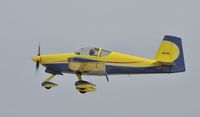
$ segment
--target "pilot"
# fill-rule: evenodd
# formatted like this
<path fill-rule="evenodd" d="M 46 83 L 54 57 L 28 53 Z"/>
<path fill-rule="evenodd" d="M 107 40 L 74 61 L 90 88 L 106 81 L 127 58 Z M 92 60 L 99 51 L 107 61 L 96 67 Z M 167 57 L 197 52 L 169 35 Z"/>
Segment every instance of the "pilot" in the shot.
<path fill-rule="evenodd" d="M 92 56 L 94 55 L 94 49 L 90 49 L 89 53 L 91 57 Z"/>

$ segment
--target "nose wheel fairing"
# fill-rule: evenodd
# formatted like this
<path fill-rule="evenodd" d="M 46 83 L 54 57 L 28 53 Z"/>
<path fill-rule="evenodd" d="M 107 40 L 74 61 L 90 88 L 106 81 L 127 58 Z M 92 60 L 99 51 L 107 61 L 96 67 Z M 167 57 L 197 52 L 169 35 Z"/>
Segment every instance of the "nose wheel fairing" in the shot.
<path fill-rule="evenodd" d="M 54 87 L 58 86 L 58 85 L 52 82 L 49 81 L 52 80 L 55 76 L 56 75 L 51 75 L 46 79 L 45 79 L 41 85 L 45 88 L 48 89 L 50 89 Z"/>
<path fill-rule="evenodd" d="M 54 87 L 58 86 L 58 85 L 52 82 L 43 82 L 42 85 L 44 88 L 49 89 L 53 88 Z"/>

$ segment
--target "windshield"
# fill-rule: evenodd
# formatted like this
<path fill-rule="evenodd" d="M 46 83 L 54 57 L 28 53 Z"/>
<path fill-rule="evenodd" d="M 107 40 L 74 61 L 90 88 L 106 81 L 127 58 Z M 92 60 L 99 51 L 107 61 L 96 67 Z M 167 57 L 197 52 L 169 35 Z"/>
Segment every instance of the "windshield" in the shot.
<path fill-rule="evenodd" d="M 93 56 L 97 56 L 98 54 L 99 49 L 94 47 L 85 47 L 87 48 L 82 48 L 76 51 L 75 53 L 81 55 L 86 55 Z"/>
<path fill-rule="evenodd" d="M 80 55 L 95 56 L 105 56 L 111 53 L 111 52 L 100 48 L 92 47 L 85 47 L 87 48 L 82 48 L 76 51 L 75 53 Z"/>

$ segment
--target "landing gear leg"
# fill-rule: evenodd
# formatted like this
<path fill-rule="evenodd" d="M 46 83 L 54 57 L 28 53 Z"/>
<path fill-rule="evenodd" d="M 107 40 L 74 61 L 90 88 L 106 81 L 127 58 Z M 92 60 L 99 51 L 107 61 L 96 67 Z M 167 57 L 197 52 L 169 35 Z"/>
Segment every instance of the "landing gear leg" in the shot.
<path fill-rule="evenodd" d="M 47 89 L 51 89 L 53 87 L 59 86 L 58 85 L 52 82 L 49 81 L 53 79 L 55 75 L 52 75 L 50 76 L 45 80 L 43 82 L 41 85 L 45 88 Z"/>
<path fill-rule="evenodd" d="M 82 76 L 81 78 L 82 73 L 81 72 L 77 72 L 76 75 L 79 81 L 82 81 Z"/>

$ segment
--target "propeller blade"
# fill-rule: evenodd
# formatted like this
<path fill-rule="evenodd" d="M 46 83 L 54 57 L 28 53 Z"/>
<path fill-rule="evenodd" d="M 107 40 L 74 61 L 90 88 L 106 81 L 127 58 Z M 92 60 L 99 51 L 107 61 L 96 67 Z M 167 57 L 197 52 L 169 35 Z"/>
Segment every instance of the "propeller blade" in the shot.
<path fill-rule="evenodd" d="M 39 68 L 39 62 L 36 62 L 36 70 L 40 69 Z"/>
<path fill-rule="evenodd" d="M 38 55 L 39 57 L 41 53 L 40 52 L 40 44 L 39 42 L 38 51 Z"/>
<path fill-rule="evenodd" d="M 39 62 L 41 61 L 39 59 L 36 63 L 36 72 L 37 74 L 40 64 Z M 40 45 L 40 41 L 39 43 L 37 56 L 40 56 L 41 54 L 40 50 L 41 51 Z"/>

